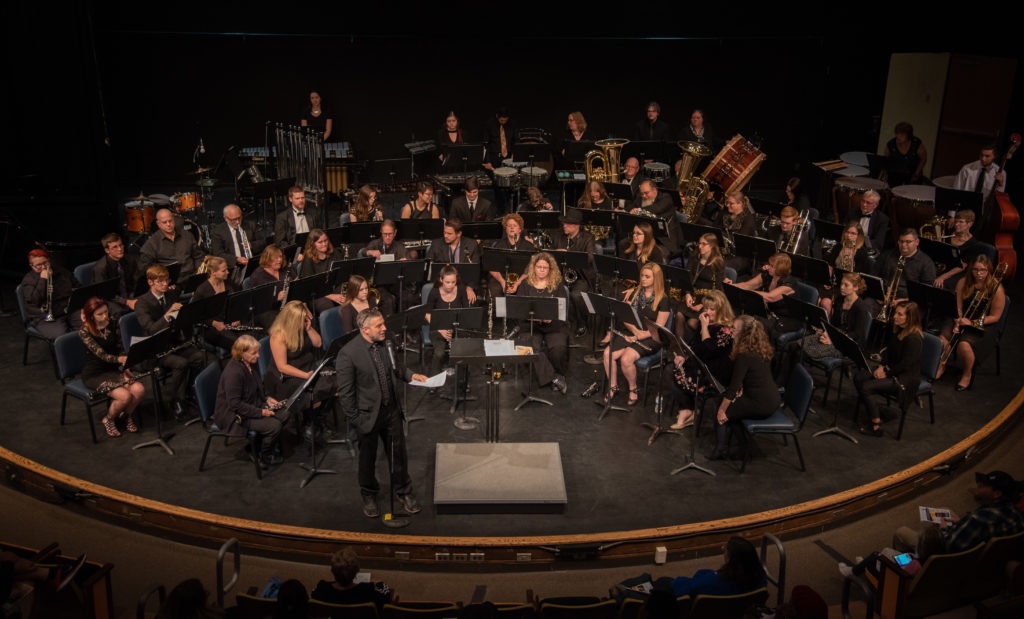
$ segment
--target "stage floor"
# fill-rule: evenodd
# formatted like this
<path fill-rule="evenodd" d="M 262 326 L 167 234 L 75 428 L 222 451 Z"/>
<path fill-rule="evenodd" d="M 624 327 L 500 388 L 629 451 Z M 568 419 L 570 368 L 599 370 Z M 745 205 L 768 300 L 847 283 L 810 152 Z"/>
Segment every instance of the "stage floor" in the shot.
<path fill-rule="evenodd" d="M 801 439 L 808 470 L 800 473 L 794 448 L 770 437 L 758 438 L 756 456 L 741 476 L 736 462 L 706 462 L 714 438 L 707 418 L 697 445 L 697 461 L 718 473 L 713 477 L 690 469 L 672 477 L 669 472 L 685 463 L 691 438 L 665 435 L 648 447 L 649 431 L 639 424 L 653 419 L 655 381 L 646 407 L 638 405 L 627 413 L 612 412 L 599 422 L 600 406 L 578 395 L 598 374 L 601 368 L 583 363 L 583 349 L 572 349 L 568 396 L 542 389 L 541 394 L 555 403 L 554 407 L 532 404 L 514 413 L 526 376 L 516 385 L 509 374 L 500 387 L 502 442 L 558 442 L 568 498 L 565 513 L 444 515 L 433 510 L 436 443 L 483 442 L 483 428 L 466 432 L 454 428 L 446 400 L 410 388 L 409 412 L 424 419 L 409 425 L 408 450 L 414 487 L 424 509 L 401 534 L 431 536 L 537 536 L 633 530 L 715 520 L 789 506 L 860 486 L 906 468 L 950 447 L 986 423 L 1015 396 L 1022 382 L 1018 372 L 1024 353 L 1017 345 L 1023 332 L 1012 316 L 1003 340 L 1002 377 L 996 377 L 994 357 L 983 365 L 971 391 L 955 393 L 956 371 L 937 385 L 935 426 L 928 423 L 927 408 L 911 407 L 902 442 L 894 441 L 896 422 L 886 423 L 886 438 L 858 437 L 858 446 L 835 435 L 812 438 L 813 433 L 830 425 L 835 403 L 823 408 L 818 388 Z M 107 439 L 96 415 L 99 445 L 91 442 L 81 402 L 69 399 L 67 426 L 59 426 L 61 390 L 41 342 L 30 342 L 28 367 L 21 365 L 22 331 L 17 315 L 0 321 L 0 386 L 7 395 L 3 410 L 3 447 L 67 474 L 131 494 L 209 513 L 268 522 L 343 531 L 383 533 L 388 529 L 361 514 L 355 460 L 343 445 L 329 447 L 321 464 L 338 474 L 319 476 L 303 489 L 298 486 L 307 473 L 298 464 L 307 460 L 304 447 L 296 447 L 289 433 L 286 463 L 267 472 L 260 483 L 239 447 L 226 448 L 215 440 L 204 473 L 197 471 L 206 431 L 198 423 L 186 428 L 168 420 L 164 428 L 176 433 L 170 442 L 176 452 L 172 457 L 157 447 L 133 451 L 130 446 L 155 436 L 150 405 L 144 404 L 142 433 Z M 850 418 L 855 401 L 851 380 L 845 381 L 839 424 L 856 435 Z M 474 371 L 472 393 L 484 396 L 482 372 Z M 385 484 L 386 464 L 381 455 L 377 474 Z M 1020 294 L 1012 288 L 1014 306 L 1020 307 Z M 824 377 L 812 372 L 819 385 Z"/>

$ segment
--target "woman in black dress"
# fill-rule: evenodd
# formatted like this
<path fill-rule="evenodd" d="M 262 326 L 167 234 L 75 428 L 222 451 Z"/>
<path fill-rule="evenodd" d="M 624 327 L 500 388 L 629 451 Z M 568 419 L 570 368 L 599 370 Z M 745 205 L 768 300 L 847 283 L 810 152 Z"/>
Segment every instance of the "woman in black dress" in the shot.
<path fill-rule="evenodd" d="M 323 141 L 328 143 L 333 131 L 333 120 L 329 111 L 323 103 L 320 93 L 314 90 L 310 92 L 310 105 L 304 109 L 301 120 L 301 126 L 308 126 L 323 132 Z"/>
<path fill-rule="evenodd" d="M 823 259 L 829 264 L 830 272 L 835 268 L 848 272 L 865 273 L 869 272 L 870 266 L 864 232 L 861 227 L 859 222 L 854 221 L 847 224 L 838 243 L 825 252 Z M 819 305 L 831 314 L 832 308 L 832 296 L 835 292 L 830 285 L 826 284 L 819 291 Z"/>
<path fill-rule="evenodd" d="M 349 208 L 350 221 L 355 222 L 384 221 L 383 213 L 377 202 L 377 191 L 370 185 L 363 185 L 359 190 L 355 200 Z"/>
<path fill-rule="evenodd" d="M 466 286 L 459 281 L 457 268 L 447 264 L 441 269 L 438 284 L 429 291 L 425 307 L 426 314 L 425 319 L 429 326 L 431 322 L 431 311 L 439 309 L 454 309 L 469 308 L 471 304 L 468 298 Z M 436 375 L 447 362 L 449 354 L 449 345 L 453 336 L 452 331 L 447 329 L 430 329 L 429 338 L 433 347 L 432 367 L 431 375 Z"/>
<path fill-rule="evenodd" d="M 699 316 L 700 338 L 691 348 L 721 384 L 728 384 L 731 376 L 732 362 L 730 358 L 733 342 L 733 325 L 735 318 L 731 305 L 721 290 L 710 290 L 700 300 L 701 312 Z M 665 384 L 670 386 L 678 419 L 670 428 L 680 430 L 692 424 L 696 393 L 704 391 L 708 383 L 701 375 L 696 361 L 675 354 L 673 364 L 665 366 Z"/>
<path fill-rule="evenodd" d="M 269 345 L 272 357 L 264 378 L 264 386 L 266 394 L 278 400 L 287 399 L 305 381 L 311 377 L 315 364 L 315 349 L 322 346 L 322 338 L 313 326 L 312 314 L 301 301 L 289 301 L 280 312 L 269 330 L 270 338 Z M 318 407 L 322 401 L 330 397 L 334 389 L 333 380 L 319 379 L 312 395 L 312 408 Z M 307 392 L 295 403 L 296 409 L 306 412 L 310 409 L 310 396 Z M 309 425 L 311 416 L 303 420 Z"/>
<path fill-rule="evenodd" d="M 230 282 L 230 273 L 225 259 L 218 256 L 208 255 L 203 262 L 209 276 L 207 280 L 199 285 L 194 292 L 190 302 L 205 299 L 224 292 L 235 292 Z M 239 334 L 237 331 L 229 330 L 224 322 L 219 320 L 210 320 L 210 326 L 203 329 L 204 339 L 213 345 L 227 350 L 231 349 Z M 241 321 L 236 321 L 231 325 L 238 326 Z"/>
<path fill-rule="evenodd" d="M 788 254 L 778 253 L 769 258 L 768 263 L 764 265 L 760 274 L 748 280 L 737 283 L 737 287 L 756 292 L 763 297 L 768 308 L 775 317 L 765 320 L 766 326 L 773 341 L 777 339 L 781 334 L 794 331 L 800 328 L 802 324 L 800 317 L 791 315 L 782 297 L 796 293 L 799 280 L 791 274 L 792 262 Z"/>
<path fill-rule="evenodd" d="M 543 355 L 534 360 L 533 369 L 540 387 L 551 383 L 552 388 L 564 394 L 568 391 L 565 376 L 568 365 L 568 324 L 561 320 L 538 321 L 534 321 L 531 334 L 530 323 L 520 322 L 518 339 L 525 345 L 532 347 L 535 352 L 543 351 Z M 517 296 L 540 297 L 557 297 L 566 299 L 566 293 L 559 268 L 552 256 L 545 251 L 533 255 L 521 280 L 525 280 L 516 292 Z"/>
<path fill-rule="evenodd" d="M 732 374 L 717 413 L 716 422 L 716 447 L 708 459 L 719 460 L 745 453 L 746 435 L 742 423 L 743 419 L 764 419 L 772 415 L 782 402 L 772 374 L 771 367 L 773 347 L 763 326 L 751 316 L 743 315 L 734 321 L 733 346 L 730 357 L 733 362 Z M 729 435 L 730 428 L 739 440 L 740 452 L 728 453 Z"/>
<path fill-rule="evenodd" d="M 107 391 L 107 395 L 111 400 L 107 413 L 101 421 L 108 436 L 117 437 L 121 435 L 116 426 L 116 421 L 126 417 L 125 427 L 128 432 L 138 432 L 134 417 L 134 411 L 146 393 L 142 383 L 134 381 L 121 385 L 132 378 L 130 370 L 122 369 L 127 359 L 123 349 L 123 344 L 117 323 L 110 320 L 108 302 L 98 297 L 91 297 L 82 308 L 83 324 L 78 333 L 86 348 L 86 357 L 81 374 L 84 385 L 90 389 L 98 391 Z"/>
<path fill-rule="evenodd" d="M 916 303 L 904 301 L 896 305 L 892 318 L 893 330 L 881 355 L 881 364 L 872 372 L 860 370 L 854 379 L 858 395 L 868 412 L 871 423 L 858 429 L 863 435 L 882 437 L 881 419 L 877 402 L 872 396 L 882 394 L 895 395 L 901 406 L 907 405 L 916 396 L 920 382 L 920 371 L 923 341 L 919 310 Z"/>
<path fill-rule="evenodd" d="M 369 296 L 369 282 L 360 275 L 352 275 L 346 285 L 345 300 L 342 304 L 339 312 L 343 335 L 357 329 L 356 319 L 359 312 L 369 308 L 376 308 L 378 304 L 376 299 Z"/>
<path fill-rule="evenodd" d="M 720 210 L 716 221 L 704 222 L 722 229 L 726 243 L 727 254 L 732 252 L 730 245 L 735 234 L 741 234 L 747 236 L 755 236 L 756 228 L 755 217 L 749 199 L 739 190 L 727 193 L 725 201 L 725 208 Z M 732 268 L 739 274 L 749 273 L 751 259 L 731 254 L 725 261 L 726 266 Z"/>
<path fill-rule="evenodd" d="M 703 310 L 700 300 L 710 290 L 722 290 L 725 278 L 725 264 L 720 252 L 716 235 L 712 233 L 706 233 L 699 238 L 696 249 L 686 264 L 691 276 L 691 283 L 696 293 L 687 293 L 684 299 L 685 305 L 676 313 L 674 333 L 678 336 L 689 341 L 700 324 L 698 318 Z"/>
<path fill-rule="evenodd" d="M 642 356 L 653 354 L 660 349 L 660 343 L 654 340 L 652 334 L 644 327 L 638 328 L 628 322 L 626 336 L 615 334 L 614 354 L 610 332 L 601 343 L 608 344 L 603 355 L 603 365 L 609 381 L 609 390 L 604 397 L 604 404 L 612 399 L 619 390 L 617 383 L 618 368 L 627 380 L 629 392 L 628 405 L 635 405 L 639 398 L 636 383 L 636 361 Z M 670 315 L 669 300 L 664 288 L 664 280 L 661 268 L 657 263 L 649 262 L 641 267 L 639 286 L 624 292 L 623 299 L 634 307 L 642 320 L 650 319 L 663 326 L 667 325 Z"/>
<path fill-rule="evenodd" d="M 977 256 L 967 267 L 968 273 L 958 281 L 955 292 L 958 316 L 955 321 L 947 321 L 940 332 L 945 356 L 949 351 L 954 334 L 964 330 L 955 350 L 957 364 L 962 368 L 963 372 L 956 386 L 957 392 L 969 389 L 973 382 L 973 368 L 987 357 L 994 349 L 998 336 L 998 324 L 1004 312 L 1006 301 L 1006 294 L 1001 284 L 994 275 L 992 262 L 983 254 Z M 974 320 L 981 316 L 983 331 L 970 328 L 973 322 L 965 313 L 977 295 L 991 299 L 982 318 L 980 308 Z M 939 367 L 937 378 L 943 375 L 946 365 Z M 980 300 L 977 306 L 982 307 Z"/>
<path fill-rule="evenodd" d="M 449 168 L 454 169 L 458 167 L 454 162 L 450 162 L 450 158 L 449 154 L 451 146 L 466 144 L 461 126 L 458 118 L 454 111 L 449 111 L 445 119 L 445 125 L 438 130 L 437 136 L 439 167 L 443 171 Z"/>
<path fill-rule="evenodd" d="M 303 252 L 303 258 L 299 263 L 299 277 L 307 277 L 324 273 L 329 270 L 331 263 L 339 258 L 326 232 L 318 228 L 314 228 L 309 232 Z M 317 314 L 342 304 L 345 298 L 339 291 L 314 299 L 314 309 Z"/>
<path fill-rule="evenodd" d="M 619 246 L 619 258 L 634 260 L 641 265 L 651 262 L 658 264 L 664 263 L 664 253 L 661 247 L 657 245 L 651 225 L 647 223 L 638 223 L 633 228 L 631 238 L 620 241 Z"/>
<path fill-rule="evenodd" d="M 265 467 L 282 462 L 280 457 L 274 453 L 274 445 L 286 419 L 286 411 L 279 414 L 272 409 L 278 404 L 276 399 L 265 396 L 258 369 L 259 342 L 251 335 L 242 335 L 231 346 L 231 360 L 224 366 L 218 386 L 213 420 L 221 430 L 231 435 L 244 436 L 248 430 L 256 432 L 260 441 L 258 451 L 261 465 Z"/>
<path fill-rule="evenodd" d="M 270 307 L 255 308 L 255 325 L 266 330 L 270 328 L 278 313 L 281 303 L 285 298 L 285 287 L 288 282 L 295 279 L 295 275 L 291 267 L 286 264 L 283 252 L 280 248 L 273 244 L 267 246 L 262 253 L 259 262 L 259 266 L 250 277 L 250 288 L 270 284 L 274 284 L 277 290 L 275 300 Z"/>
<path fill-rule="evenodd" d="M 890 188 L 905 184 L 918 184 L 923 180 L 922 171 L 927 159 L 927 151 L 920 139 L 914 135 L 912 124 L 905 122 L 899 122 L 894 129 L 895 137 L 887 142 L 885 156 L 889 158 L 892 164 L 887 179 Z"/>

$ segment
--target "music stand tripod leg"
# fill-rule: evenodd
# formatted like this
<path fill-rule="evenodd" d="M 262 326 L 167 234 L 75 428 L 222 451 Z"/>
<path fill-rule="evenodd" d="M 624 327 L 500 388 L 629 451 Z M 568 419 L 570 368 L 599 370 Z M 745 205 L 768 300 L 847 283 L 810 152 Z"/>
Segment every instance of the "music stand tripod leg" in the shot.
<path fill-rule="evenodd" d="M 321 422 L 321 418 L 318 414 L 313 417 L 310 441 L 310 459 L 309 463 L 299 463 L 299 466 L 308 472 L 307 476 L 300 484 L 300 489 L 305 488 L 317 475 L 324 474 L 337 474 L 336 470 L 318 468 L 317 449 L 316 445 L 317 441 L 317 429 Z M 312 407 L 312 400 L 309 405 Z"/>
<path fill-rule="evenodd" d="M 608 345 L 609 355 L 609 361 L 608 370 L 606 374 L 605 390 L 603 396 L 607 398 L 607 402 L 602 405 L 600 401 L 595 402 L 603 407 L 598 419 L 600 421 L 611 411 L 629 412 L 629 408 L 613 405 L 613 397 L 609 397 L 611 372 L 617 372 L 618 370 L 614 360 L 615 344 L 616 336 L 611 334 Z M 610 323 L 614 328 L 615 322 L 615 312 L 611 311 L 609 317 Z"/>
<path fill-rule="evenodd" d="M 153 374 L 154 396 L 154 409 L 156 426 L 157 438 L 134 445 L 131 449 L 136 450 L 152 446 L 158 446 L 164 449 L 167 454 L 173 456 L 175 453 L 167 442 L 174 436 L 174 433 L 166 435 L 162 434 L 161 414 L 163 410 L 162 392 L 157 374 Z"/>
<path fill-rule="evenodd" d="M 695 417 L 693 426 L 691 424 L 690 448 L 683 465 L 671 471 L 669 475 L 675 475 L 681 472 L 692 469 L 702 472 L 711 476 L 716 476 L 715 472 L 709 468 L 697 464 L 695 460 L 696 432 L 697 428 L 696 417 L 697 410 L 702 410 L 704 403 L 699 401 L 699 394 L 695 394 L 695 398 L 694 413 Z"/>
<path fill-rule="evenodd" d="M 641 423 L 641 426 L 652 430 L 646 445 L 651 446 L 656 439 L 662 434 L 668 434 L 681 435 L 684 433 L 680 430 L 674 430 L 663 425 L 664 413 L 664 376 L 665 372 L 663 366 L 658 386 L 658 394 L 655 401 L 655 410 L 656 420 L 654 423 L 648 422 Z"/>

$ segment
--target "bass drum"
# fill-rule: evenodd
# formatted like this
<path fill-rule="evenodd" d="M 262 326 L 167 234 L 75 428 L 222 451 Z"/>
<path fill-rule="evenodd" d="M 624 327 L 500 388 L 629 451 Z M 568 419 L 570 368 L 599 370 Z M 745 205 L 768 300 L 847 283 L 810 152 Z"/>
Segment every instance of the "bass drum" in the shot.
<path fill-rule="evenodd" d="M 143 234 L 148 233 L 155 219 L 155 207 L 151 204 L 146 204 L 130 203 L 125 206 L 125 229 L 131 233 Z"/>
<path fill-rule="evenodd" d="M 879 207 L 883 211 L 887 202 L 888 190 L 888 184 L 883 181 L 866 177 L 841 177 L 834 180 L 833 195 L 835 222 L 845 223 L 851 216 L 855 217 L 859 211 L 863 194 L 869 190 L 874 190 L 882 196 Z"/>
<path fill-rule="evenodd" d="M 935 197 L 935 187 L 920 185 L 902 185 L 892 189 L 892 198 L 891 217 L 894 224 L 891 229 L 898 231 L 908 228 L 918 229 L 933 218 L 936 213 L 934 201 Z"/>

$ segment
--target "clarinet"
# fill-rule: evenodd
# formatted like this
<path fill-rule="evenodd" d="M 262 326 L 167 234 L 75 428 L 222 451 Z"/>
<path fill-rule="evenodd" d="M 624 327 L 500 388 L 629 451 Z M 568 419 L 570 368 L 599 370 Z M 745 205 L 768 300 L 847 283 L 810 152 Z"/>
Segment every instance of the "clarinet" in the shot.
<path fill-rule="evenodd" d="M 95 390 L 97 393 L 105 395 L 118 388 L 125 386 L 157 372 L 159 368 L 154 369 L 134 375 L 131 377 L 125 378 L 116 384 Z M 194 338 L 185 341 L 167 350 L 156 355 L 156 361 L 196 343 Z"/>

